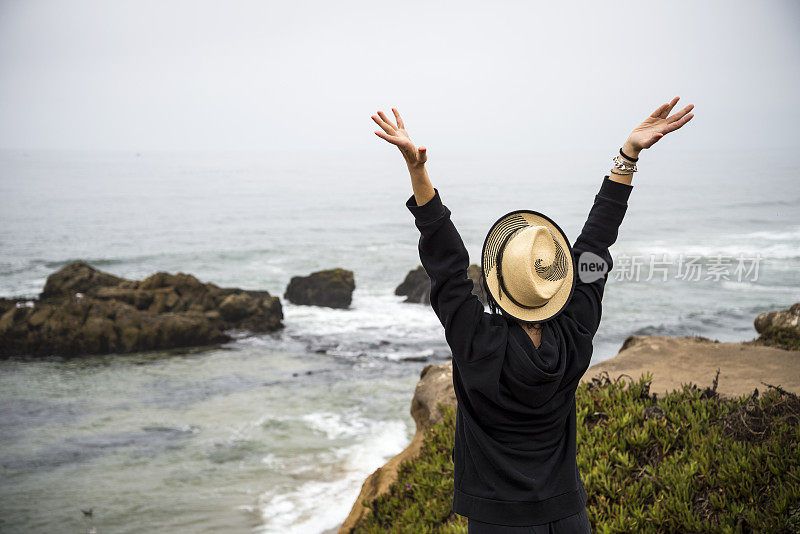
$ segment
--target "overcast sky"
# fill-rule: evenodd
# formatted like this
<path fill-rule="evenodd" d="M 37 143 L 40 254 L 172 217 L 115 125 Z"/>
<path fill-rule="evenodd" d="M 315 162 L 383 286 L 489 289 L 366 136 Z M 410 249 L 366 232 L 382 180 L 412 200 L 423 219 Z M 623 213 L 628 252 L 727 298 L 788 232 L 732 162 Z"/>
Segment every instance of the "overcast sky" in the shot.
<path fill-rule="evenodd" d="M 681 95 L 679 106 L 695 103 L 695 118 L 672 146 L 714 148 L 800 147 L 800 1 L 776 1 L 652 2 L 420 2 L 167 1 L 72 1 L 0 0 L 0 148 L 110 149 L 375 150 L 374 125 L 369 117 L 378 109 L 399 108 L 415 141 L 435 149 L 491 150 L 562 149 L 588 144 L 617 144 L 660 103 Z"/>

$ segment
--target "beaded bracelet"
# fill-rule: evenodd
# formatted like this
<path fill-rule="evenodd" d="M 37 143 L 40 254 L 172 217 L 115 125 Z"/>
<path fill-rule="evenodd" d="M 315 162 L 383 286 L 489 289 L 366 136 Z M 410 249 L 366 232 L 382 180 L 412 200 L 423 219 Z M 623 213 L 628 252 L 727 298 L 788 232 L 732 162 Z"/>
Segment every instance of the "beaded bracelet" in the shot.
<path fill-rule="evenodd" d="M 620 171 L 625 174 L 631 174 L 638 171 L 636 163 L 631 164 L 621 159 L 620 156 L 614 156 L 612 159 L 614 168 L 618 169 Z"/>

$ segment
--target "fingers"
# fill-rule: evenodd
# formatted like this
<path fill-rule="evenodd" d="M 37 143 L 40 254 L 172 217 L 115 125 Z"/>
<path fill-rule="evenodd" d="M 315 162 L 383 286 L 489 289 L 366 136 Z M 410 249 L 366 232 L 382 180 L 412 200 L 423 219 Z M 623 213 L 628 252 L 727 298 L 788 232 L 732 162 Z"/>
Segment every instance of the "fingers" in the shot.
<path fill-rule="evenodd" d="M 676 104 L 680 97 L 676 97 L 671 101 L 661 105 L 651 114 L 651 117 L 656 118 L 664 118 L 668 115 L 672 108 Z"/>
<path fill-rule="evenodd" d="M 655 118 L 660 118 L 661 114 L 662 114 L 664 109 L 669 104 L 662 104 L 657 108 L 653 111 L 650 117 Z"/>
<path fill-rule="evenodd" d="M 666 123 L 671 123 L 676 121 L 680 119 L 684 116 L 694 107 L 693 104 L 688 105 L 679 112 L 672 115 L 666 118 Z"/>
<path fill-rule="evenodd" d="M 676 121 L 666 125 L 664 129 L 660 131 L 665 134 L 676 130 L 680 128 L 688 122 L 695 115 L 691 114 L 686 115 L 682 118 Z"/>
<path fill-rule="evenodd" d="M 401 139 L 399 138 L 388 135 L 386 133 L 379 131 L 375 131 L 374 133 L 378 136 L 392 144 L 399 146 L 401 142 Z"/>
<path fill-rule="evenodd" d="M 397 122 L 397 127 L 400 129 L 405 129 L 405 127 L 402 119 L 397 109 L 393 108 L 392 109 L 392 110 Z"/>
<path fill-rule="evenodd" d="M 418 162 L 421 163 L 425 163 L 427 160 L 427 151 L 426 147 L 418 147 Z"/>
<path fill-rule="evenodd" d="M 666 117 L 671 111 L 677 103 L 680 97 L 676 95 L 670 102 L 667 109 L 663 113 L 663 114 L 662 118 L 666 118 Z"/>
<path fill-rule="evenodd" d="M 371 118 L 388 134 L 395 134 L 395 128 L 391 125 L 378 116 L 372 115 Z"/>
<path fill-rule="evenodd" d="M 390 125 L 393 130 L 396 130 L 397 128 L 388 118 L 382 111 L 378 111 L 378 114 L 383 121 Z"/>

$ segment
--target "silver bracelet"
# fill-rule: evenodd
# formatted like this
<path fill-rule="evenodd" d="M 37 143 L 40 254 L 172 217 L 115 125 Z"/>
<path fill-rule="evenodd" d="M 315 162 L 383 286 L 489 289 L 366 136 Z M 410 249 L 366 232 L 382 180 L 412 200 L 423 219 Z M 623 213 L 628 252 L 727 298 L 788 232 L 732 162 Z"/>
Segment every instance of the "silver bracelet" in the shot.
<path fill-rule="evenodd" d="M 632 174 L 638 170 L 635 161 L 634 163 L 630 163 L 623 159 L 617 154 L 612 160 L 614 164 L 614 168 L 622 172 L 617 174 Z"/>

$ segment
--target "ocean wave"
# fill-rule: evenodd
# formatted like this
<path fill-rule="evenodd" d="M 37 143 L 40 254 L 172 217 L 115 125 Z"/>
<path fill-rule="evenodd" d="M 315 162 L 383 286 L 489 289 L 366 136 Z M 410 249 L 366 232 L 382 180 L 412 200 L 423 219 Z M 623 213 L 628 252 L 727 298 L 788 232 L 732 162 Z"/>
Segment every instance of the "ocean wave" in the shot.
<path fill-rule="evenodd" d="M 795 294 L 796 298 L 800 298 L 800 290 L 797 286 L 781 285 L 770 285 L 745 281 L 726 280 L 721 282 L 721 286 L 725 289 L 729 289 L 739 291 L 748 291 L 774 293 L 785 293 L 788 295 Z"/>
<path fill-rule="evenodd" d="M 378 358 L 399 361 L 414 359 L 431 358 L 444 351 L 446 345 L 439 321 L 429 306 L 402 302 L 403 297 L 397 297 L 387 289 L 382 291 L 355 291 L 350 309 L 336 309 L 312 306 L 299 306 L 284 302 L 284 321 L 286 328 L 279 337 L 272 338 L 270 342 L 288 347 L 304 343 L 306 352 L 327 354 L 331 356 L 351 359 Z"/>
<path fill-rule="evenodd" d="M 355 423 L 363 437 L 354 444 L 334 449 L 331 454 L 306 463 L 303 467 L 293 470 L 290 474 L 297 474 L 297 469 L 302 469 L 304 477 L 314 477 L 304 483 L 291 488 L 272 488 L 259 497 L 258 507 L 264 524 L 255 530 L 261 533 L 303 534 L 323 531 L 338 526 L 345 518 L 358 495 L 364 478 L 405 447 L 408 440 L 406 424 L 400 421 L 379 421 L 356 418 Z M 328 413 L 322 412 L 319 417 L 313 417 L 308 421 L 317 427 L 331 432 L 335 436 L 349 433 L 354 424 L 330 417 Z M 310 467 L 315 473 L 308 473 Z M 323 501 L 326 506 L 318 506 Z"/>
<path fill-rule="evenodd" d="M 660 240 L 654 240 L 645 242 L 629 241 L 621 243 L 615 247 L 615 254 L 624 253 L 630 255 L 664 255 L 673 258 L 682 254 L 688 256 L 698 256 L 702 258 L 712 258 L 719 255 L 731 257 L 743 256 L 747 258 L 754 258 L 758 254 L 764 259 L 775 259 L 782 260 L 800 258 L 800 226 L 793 226 L 781 231 L 757 231 L 738 234 L 727 234 L 716 237 L 713 242 L 701 243 L 692 243 L 688 241 L 679 242 Z"/>
<path fill-rule="evenodd" d="M 796 240 L 800 240 L 800 226 L 795 226 L 786 231 L 760 231 L 745 233 L 738 236 L 728 236 L 731 237 L 738 237 L 744 239 L 754 239 L 774 241 Z"/>
<path fill-rule="evenodd" d="M 800 198 L 796 198 L 789 200 L 767 200 L 763 201 L 741 202 L 726 204 L 725 207 L 761 207 L 784 206 L 797 206 L 800 202 Z"/>
<path fill-rule="evenodd" d="M 664 256 L 673 260 L 682 254 L 685 258 L 692 256 L 707 260 L 721 257 L 736 260 L 740 255 L 748 263 L 760 256 L 761 260 L 792 260 L 800 258 L 800 246 L 795 243 L 778 243 L 765 246 L 758 243 L 742 243 L 740 239 L 728 244 L 719 244 L 697 245 L 665 243 L 629 244 L 616 247 L 611 256 L 615 259 L 622 254 L 630 256 L 648 257 L 655 256 L 658 261 Z"/>
<path fill-rule="evenodd" d="M 270 453 L 261 458 L 261 463 L 269 469 L 278 469 L 282 468 L 286 463 L 276 455 L 272 453 Z"/>
<path fill-rule="evenodd" d="M 325 434 L 328 439 L 331 440 L 352 437 L 363 434 L 367 431 L 370 423 L 368 420 L 350 415 L 346 416 L 340 413 L 326 412 L 314 412 L 302 416 L 301 420 L 308 424 L 312 429 Z"/>

